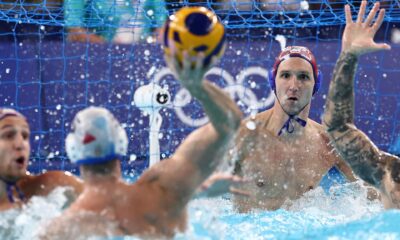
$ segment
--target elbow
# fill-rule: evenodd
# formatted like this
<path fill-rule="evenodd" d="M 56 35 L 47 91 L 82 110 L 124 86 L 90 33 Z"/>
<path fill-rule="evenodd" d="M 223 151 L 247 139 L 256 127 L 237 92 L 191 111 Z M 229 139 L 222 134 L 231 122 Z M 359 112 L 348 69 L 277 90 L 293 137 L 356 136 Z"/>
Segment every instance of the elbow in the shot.
<path fill-rule="evenodd" d="M 323 121 L 323 125 L 325 129 L 327 134 L 331 141 L 335 142 L 344 136 L 348 135 L 349 134 L 354 130 L 356 130 L 356 128 L 353 123 L 348 123 L 341 121 L 342 122 L 337 122 L 334 124 L 329 123 L 331 122 L 327 122 Z"/>

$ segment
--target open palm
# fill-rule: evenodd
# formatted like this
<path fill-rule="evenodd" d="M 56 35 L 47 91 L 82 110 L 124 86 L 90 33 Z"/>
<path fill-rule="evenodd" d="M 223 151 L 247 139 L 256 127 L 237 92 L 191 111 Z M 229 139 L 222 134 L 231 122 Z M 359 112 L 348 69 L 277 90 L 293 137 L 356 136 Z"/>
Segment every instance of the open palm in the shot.
<path fill-rule="evenodd" d="M 390 49 L 389 45 L 382 43 L 377 43 L 373 40 L 375 35 L 377 31 L 380 27 L 383 21 L 385 13 L 385 9 L 381 9 L 376 20 L 372 25 L 372 23 L 378 11 L 380 6 L 379 2 L 375 3 L 374 5 L 364 22 L 364 17 L 366 9 L 367 1 L 362 1 L 358 15 L 358 16 L 355 22 L 353 22 L 351 14 L 350 6 L 348 5 L 345 6 L 346 21 L 346 26 L 345 30 L 343 34 L 342 43 L 342 52 L 349 52 L 354 54 L 359 55 L 370 52 L 386 49 Z"/>

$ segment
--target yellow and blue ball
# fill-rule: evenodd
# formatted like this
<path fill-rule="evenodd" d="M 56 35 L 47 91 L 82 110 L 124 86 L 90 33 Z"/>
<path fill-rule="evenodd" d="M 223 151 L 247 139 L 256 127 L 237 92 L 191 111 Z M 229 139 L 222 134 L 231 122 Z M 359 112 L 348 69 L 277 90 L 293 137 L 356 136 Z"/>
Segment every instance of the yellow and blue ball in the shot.
<path fill-rule="evenodd" d="M 225 31 L 224 27 L 213 12 L 204 7 L 183 7 L 168 19 L 164 26 L 162 33 L 162 41 L 165 54 L 170 55 L 174 53 L 180 65 L 184 59 L 183 52 L 186 51 L 189 58 L 184 61 L 190 61 L 193 66 L 195 63 L 195 58 L 201 51 L 204 55 L 204 60 L 203 65 L 208 66 L 214 56 L 218 58 L 222 56 L 225 48 Z"/>

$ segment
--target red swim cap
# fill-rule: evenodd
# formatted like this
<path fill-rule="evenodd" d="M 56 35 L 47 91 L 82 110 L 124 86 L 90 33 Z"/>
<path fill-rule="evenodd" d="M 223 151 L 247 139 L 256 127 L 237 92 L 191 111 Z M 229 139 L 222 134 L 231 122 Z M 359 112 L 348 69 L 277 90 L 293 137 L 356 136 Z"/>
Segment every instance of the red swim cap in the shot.
<path fill-rule="evenodd" d="M 0 108 L 0 121 L 7 117 L 11 116 L 15 116 L 20 117 L 24 119 L 26 118 L 20 113 L 13 109 L 9 108 Z"/>
<path fill-rule="evenodd" d="M 274 64 L 271 74 L 270 83 L 271 87 L 275 92 L 275 80 L 277 73 L 278 68 L 281 62 L 290 58 L 294 57 L 298 57 L 303 59 L 310 63 L 312 67 L 315 83 L 314 87 L 313 94 L 317 92 L 321 84 L 321 79 L 320 74 L 318 70 L 318 66 L 317 66 L 315 57 L 309 49 L 303 46 L 289 46 L 285 48 L 284 48 L 277 58 Z"/>

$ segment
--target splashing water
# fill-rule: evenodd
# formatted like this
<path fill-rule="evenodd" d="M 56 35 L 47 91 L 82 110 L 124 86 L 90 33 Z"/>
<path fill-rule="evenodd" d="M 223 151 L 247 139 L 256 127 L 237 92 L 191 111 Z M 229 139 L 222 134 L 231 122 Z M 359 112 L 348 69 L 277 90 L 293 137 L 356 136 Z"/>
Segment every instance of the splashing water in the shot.
<path fill-rule="evenodd" d="M 20 209 L 13 209 L 0 213 L 0 239 L 34 239 L 40 227 L 45 224 L 49 220 L 61 215 L 63 209 L 68 200 L 67 194 L 72 188 L 64 187 L 58 187 L 46 197 L 32 197 L 29 202 Z"/>
<path fill-rule="evenodd" d="M 333 186 L 327 194 L 321 187 L 310 191 L 298 200 L 286 202 L 283 208 L 276 211 L 264 211 L 260 210 L 245 214 L 237 213 L 231 201 L 227 196 L 211 199 L 193 199 L 189 205 L 189 222 L 187 231 L 176 235 L 175 239 L 191 239 L 195 240 L 216 239 L 380 239 L 400 239 L 400 231 L 397 225 L 400 220 L 400 210 L 384 211 L 382 205 L 377 201 L 367 200 L 367 189 L 359 182 Z M 11 210 L 1 213 L 0 224 L 0 239 L 33 239 L 32 234 L 40 225 L 53 218 L 59 216 L 66 202 L 65 190 L 59 187 L 47 197 L 35 197 L 24 207 L 20 210 Z M 89 239 L 120 239 L 129 240 L 138 238 L 127 236 L 122 237 L 108 238 L 93 237 Z"/>
<path fill-rule="evenodd" d="M 354 236 L 364 233 L 369 226 L 375 226 L 375 234 L 385 234 L 400 237 L 400 231 L 395 224 L 379 228 L 382 223 L 376 222 L 376 218 L 388 222 L 387 216 L 400 218 L 400 211 L 385 212 L 380 202 L 367 200 L 367 189 L 359 182 L 333 186 L 327 195 L 321 187 L 308 192 L 301 199 L 286 202 L 283 208 L 276 211 L 256 211 L 246 214 L 240 214 L 236 212 L 230 200 L 221 198 L 215 199 L 200 199 L 192 201 L 189 206 L 190 218 L 190 227 L 187 232 L 176 237 L 176 239 L 322 239 L 335 237 L 331 239 L 347 239 L 342 235 L 334 235 L 338 233 L 347 232 L 347 236 L 353 239 L 361 239 Z"/>

